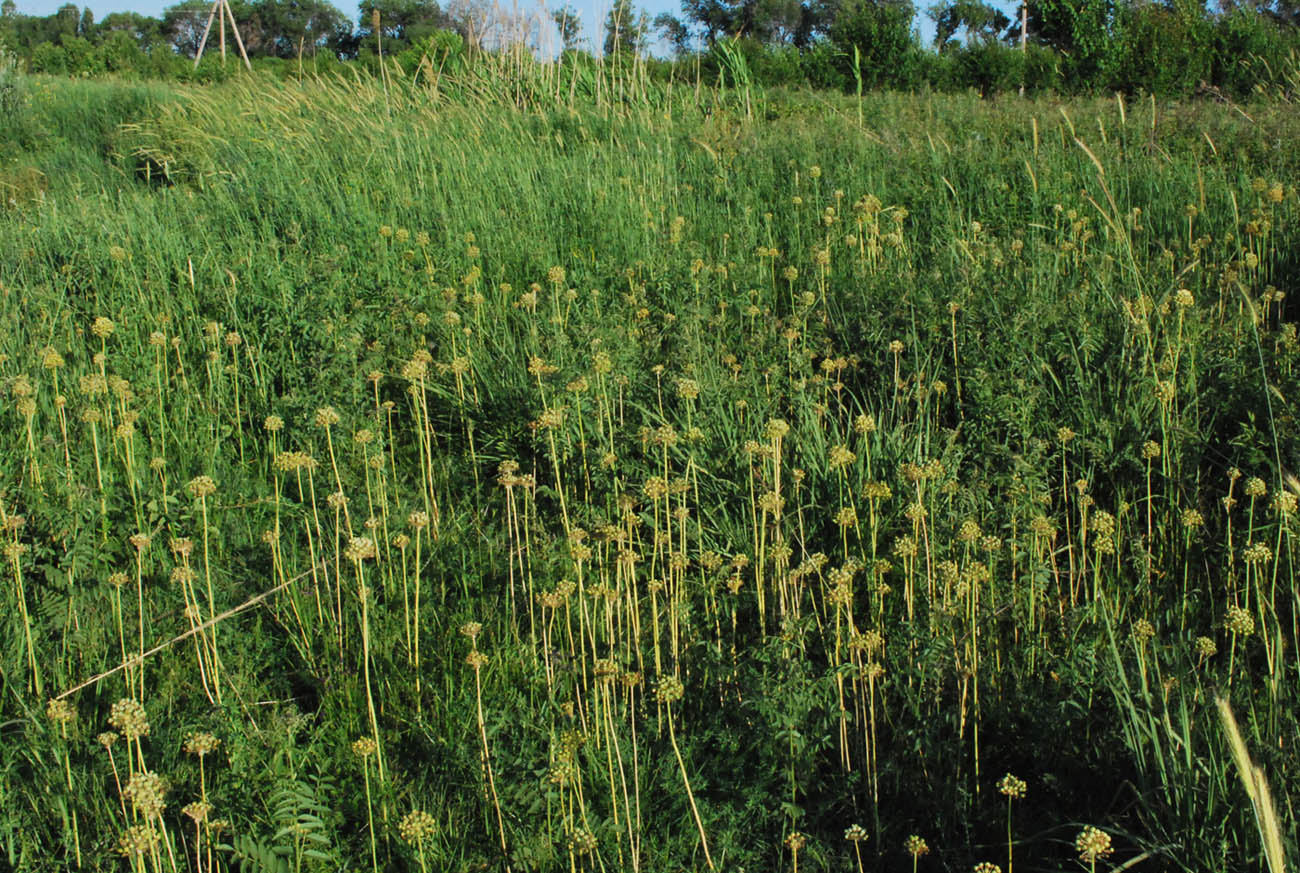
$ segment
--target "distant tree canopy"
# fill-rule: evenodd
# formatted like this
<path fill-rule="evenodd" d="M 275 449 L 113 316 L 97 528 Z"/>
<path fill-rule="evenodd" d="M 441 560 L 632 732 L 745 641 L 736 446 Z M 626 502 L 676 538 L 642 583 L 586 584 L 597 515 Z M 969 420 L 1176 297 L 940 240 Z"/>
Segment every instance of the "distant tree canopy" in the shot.
<path fill-rule="evenodd" d="M 1026 0 L 1009 15 L 986 0 L 938 0 L 924 11 L 935 23 L 934 46 L 921 46 L 912 0 L 682 0 L 678 14 L 663 12 L 651 20 L 636 0 L 612 0 L 604 20 L 583 22 L 569 0 L 540 13 L 509 11 L 497 0 L 359 0 L 360 24 L 326 0 L 228 0 L 241 36 L 252 59 L 312 58 L 314 64 L 352 60 L 370 64 L 380 51 L 410 70 L 435 57 L 440 71 L 471 62 L 479 54 L 524 44 L 544 59 L 555 58 L 556 40 L 542 31 L 553 27 L 566 62 L 589 63 L 592 52 L 620 58 L 669 53 L 684 65 L 654 61 L 654 75 L 687 75 L 756 83 L 838 88 L 971 88 L 983 93 L 1013 90 L 1190 94 L 1209 86 L 1243 97 L 1271 87 L 1294 93 L 1292 52 L 1300 52 L 1300 0 L 1216 0 L 1212 9 L 1208 0 Z M 0 0 L 0 43 L 31 72 L 80 75 L 118 73 L 157 78 L 226 76 L 225 71 L 193 64 L 214 0 L 180 0 L 157 17 L 114 11 L 98 20 L 90 10 L 68 2 L 46 17 L 22 14 L 15 0 Z M 1022 13 L 1026 24 L 1026 46 L 1020 47 Z"/>

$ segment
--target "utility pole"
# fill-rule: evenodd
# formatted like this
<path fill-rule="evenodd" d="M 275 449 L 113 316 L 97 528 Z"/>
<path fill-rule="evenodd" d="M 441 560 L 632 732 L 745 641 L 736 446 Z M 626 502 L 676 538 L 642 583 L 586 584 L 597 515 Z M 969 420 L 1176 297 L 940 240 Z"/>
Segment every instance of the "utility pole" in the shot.
<path fill-rule="evenodd" d="M 214 0 L 205 27 L 195 58 L 196 69 L 203 55 L 212 26 L 215 17 L 219 23 L 219 41 L 223 67 L 226 57 L 225 24 L 229 20 L 239 52 L 246 67 L 251 71 L 251 66 L 239 31 L 231 9 L 227 0 Z"/>

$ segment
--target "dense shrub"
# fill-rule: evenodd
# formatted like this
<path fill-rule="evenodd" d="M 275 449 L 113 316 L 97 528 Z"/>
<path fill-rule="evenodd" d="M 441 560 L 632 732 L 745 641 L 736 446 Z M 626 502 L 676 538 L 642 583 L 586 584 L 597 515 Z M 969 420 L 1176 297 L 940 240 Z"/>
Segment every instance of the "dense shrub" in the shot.
<path fill-rule="evenodd" d="M 1190 94 L 1203 82 L 1209 81 L 1212 76 L 1214 46 L 1213 29 L 1203 10 L 1185 5 L 1173 8 L 1156 5 L 1128 7 L 1120 18 L 1119 33 L 1122 62 L 1116 66 L 1114 88 L 1128 92 L 1145 91 L 1165 96 Z"/>

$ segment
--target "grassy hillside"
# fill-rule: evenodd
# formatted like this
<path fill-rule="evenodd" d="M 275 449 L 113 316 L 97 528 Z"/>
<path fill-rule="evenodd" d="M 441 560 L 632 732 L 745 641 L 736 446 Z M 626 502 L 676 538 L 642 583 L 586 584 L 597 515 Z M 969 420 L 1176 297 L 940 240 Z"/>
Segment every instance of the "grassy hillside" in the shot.
<path fill-rule="evenodd" d="M 0 855 L 16 870 L 955 870 L 1260 869 L 1270 806 L 1243 788 L 1215 701 L 1223 696 L 1270 788 L 1281 833 L 1293 833 L 1300 776 L 1295 552 L 1300 241 L 1295 115 L 1288 106 L 998 100 L 948 96 L 764 94 L 657 88 L 635 77 L 567 81 L 506 69 L 470 80 L 237 81 L 205 90 L 37 79 L 1 153 L 0 510 L 7 559 L 0 638 Z"/>

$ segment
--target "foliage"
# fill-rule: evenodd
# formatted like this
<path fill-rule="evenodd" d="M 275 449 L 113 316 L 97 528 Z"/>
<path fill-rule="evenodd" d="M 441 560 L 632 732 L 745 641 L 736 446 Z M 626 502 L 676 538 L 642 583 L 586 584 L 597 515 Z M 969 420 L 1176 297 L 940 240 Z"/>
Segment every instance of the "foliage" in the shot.
<path fill-rule="evenodd" d="M 1283 96 L 1242 109 L 1208 102 L 825 93 L 656 82 L 648 65 L 482 53 L 439 72 L 286 76 L 260 70 L 206 86 L 35 78 L 33 139 L 0 170 L 7 201 L 0 216 L 0 523 L 4 577 L 0 623 L 0 842 L 8 868 L 265 870 L 708 870 L 973 869 L 979 862 L 1069 870 L 1088 846 L 1112 866 L 1247 870 L 1260 855 L 1251 798 L 1233 776 L 1213 697 L 1227 694 L 1291 833 L 1299 724 L 1295 550 L 1300 354 L 1293 287 L 1300 230 L 1296 112 Z M 729 39 L 708 56 L 739 83 L 760 49 Z M 464 43 L 443 32 L 418 49 L 459 58 Z"/>

